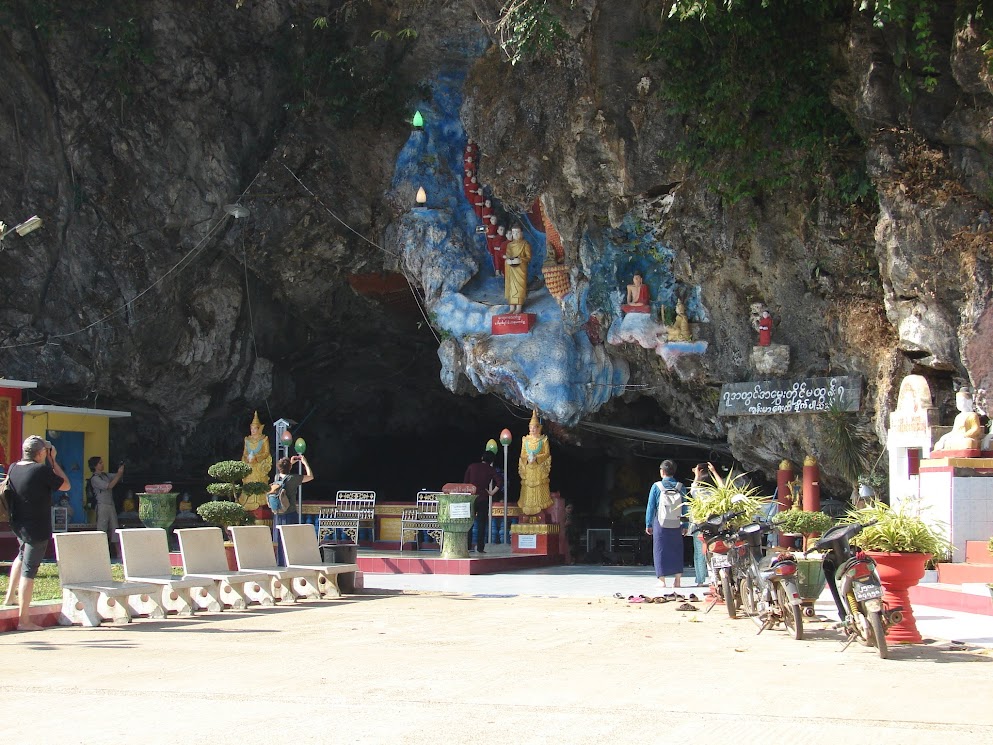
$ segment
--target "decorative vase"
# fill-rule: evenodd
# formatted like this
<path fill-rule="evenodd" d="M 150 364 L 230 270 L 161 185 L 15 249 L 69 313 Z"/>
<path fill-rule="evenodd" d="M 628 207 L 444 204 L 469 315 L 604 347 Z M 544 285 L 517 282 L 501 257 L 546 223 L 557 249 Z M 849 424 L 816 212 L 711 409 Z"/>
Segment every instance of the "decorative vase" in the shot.
<path fill-rule="evenodd" d="M 466 535 L 472 528 L 474 520 L 473 515 L 473 506 L 476 496 L 468 494 L 459 494 L 438 494 L 438 522 L 444 533 L 440 558 L 451 559 L 462 559 L 469 558 Z"/>
<path fill-rule="evenodd" d="M 233 542 L 225 540 L 224 545 L 225 554 L 229 570 L 232 571 L 239 571 L 236 554 Z M 222 528 L 222 530 L 226 535 L 226 528 Z"/>
<path fill-rule="evenodd" d="M 923 577 L 925 564 L 931 558 L 931 554 L 866 551 L 874 559 L 884 590 L 883 602 L 888 608 L 903 607 L 903 618 L 901 622 L 890 626 L 886 634 L 886 641 L 896 643 L 920 643 L 923 639 L 916 626 L 909 596 L 909 588 L 916 585 Z"/>
<path fill-rule="evenodd" d="M 175 492 L 161 493 L 146 493 L 136 494 L 139 501 L 138 514 L 143 524 L 148 528 L 161 528 L 165 529 L 172 525 L 176 516 L 176 500 L 179 495 Z"/>

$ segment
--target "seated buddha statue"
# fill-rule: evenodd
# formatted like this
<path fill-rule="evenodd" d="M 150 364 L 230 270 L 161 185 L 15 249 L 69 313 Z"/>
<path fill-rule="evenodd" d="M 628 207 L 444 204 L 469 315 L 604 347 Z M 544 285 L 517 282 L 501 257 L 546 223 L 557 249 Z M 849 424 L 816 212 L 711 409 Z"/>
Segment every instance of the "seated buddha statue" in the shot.
<path fill-rule="evenodd" d="M 979 417 L 973 410 L 973 401 L 971 393 L 968 389 L 962 388 L 956 395 L 956 405 L 959 411 L 953 423 L 952 430 L 939 439 L 932 448 L 932 452 L 941 451 L 979 450 L 984 433 Z"/>
<path fill-rule="evenodd" d="M 620 307 L 624 313 L 650 313 L 650 294 L 649 287 L 643 283 L 643 275 L 639 272 L 635 272 L 632 279 L 632 284 L 627 285 L 627 302 Z"/>
<path fill-rule="evenodd" d="M 667 327 L 669 342 L 677 341 L 682 342 L 687 342 L 692 341 L 692 334 L 686 314 L 685 306 L 682 300 L 678 300 L 676 306 L 676 317 L 672 326 Z"/>

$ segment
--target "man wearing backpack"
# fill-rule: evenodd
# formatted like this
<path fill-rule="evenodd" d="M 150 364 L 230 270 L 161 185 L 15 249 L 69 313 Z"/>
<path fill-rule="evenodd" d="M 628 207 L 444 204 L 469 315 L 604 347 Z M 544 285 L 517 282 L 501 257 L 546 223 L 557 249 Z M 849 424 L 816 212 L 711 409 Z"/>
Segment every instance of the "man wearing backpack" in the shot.
<path fill-rule="evenodd" d="M 274 514 L 274 526 L 299 523 L 296 500 L 298 488 L 303 484 L 313 481 L 314 477 L 310 464 L 304 455 L 299 454 L 291 457 L 280 458 L 276 465 L 277 473 L 267 496 L 267 503 Z M 285 565 L 282 548 L 281 535 L 277 532 L 279 545 L 277 553 L 277 564 L 281 566 Z M 298 462 L 304 469 L 304 473 L 291 473 L 292 466 Z"/>
<path fill-rule="evenodd" d="M 663 588 L 666 587 L 665 577 L 674 576 L 673 588 L 680 588 L 683 566 L 683 536 L 685 532 L 682 523 L 683 499 L 686 491 L 684 486 L 674 478 L 676 467 L 673 461 L 665 460 L 660 465 L 661 479 L 654 483 L 650 491 L 646 516 L 646 534 L 651 535 L 653 539 L 653 552 L 656 575 Z"/>

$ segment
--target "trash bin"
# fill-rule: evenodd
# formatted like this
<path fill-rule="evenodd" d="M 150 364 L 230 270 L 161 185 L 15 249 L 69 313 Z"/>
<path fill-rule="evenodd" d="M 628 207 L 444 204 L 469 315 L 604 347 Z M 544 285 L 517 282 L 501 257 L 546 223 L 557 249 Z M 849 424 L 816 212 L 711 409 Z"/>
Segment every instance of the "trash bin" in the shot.
<path fill-rule="evenodd" d="M 357 550 L 358 546 L 354 544 L 343 544 L 341 545 L 328 545 L 323 547 L 323 559 L 326 562 L 341 563 L 356 563 L 357 559 Z M 338 583 L 340 591 L 344 594 L 354 594 L 356 590 L 355 585 L 355 572 L 342 573 L 338 575 Z"/>

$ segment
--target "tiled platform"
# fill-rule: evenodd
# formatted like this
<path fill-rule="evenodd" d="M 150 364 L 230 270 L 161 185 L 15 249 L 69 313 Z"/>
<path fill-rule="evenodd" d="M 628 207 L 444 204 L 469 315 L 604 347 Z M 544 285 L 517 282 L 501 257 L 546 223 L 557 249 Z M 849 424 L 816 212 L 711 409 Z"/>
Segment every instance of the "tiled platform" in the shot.
<path fill-rule="evenodd" d="M 942 583 L 923 583 L 910 588 L 909 593 L 912 603 L 963 612 L 989 616 L 993 616 L 993 599 L 985 585 L 972 588 Z"/>
<path fill-rule="evenodd" d="M 384 550 L 368 549 L 360 547 L 356 561 L 363 574 L 460 575 L 480 575 L 519 571 L 562 564 L 561 557 L 557 555 L 529 554 L 512 554 L 509 546 L 499 544 L 488 546 L 484 554 L 470 553 L 468 559 L 441 559 L 438 551 Z"/>

